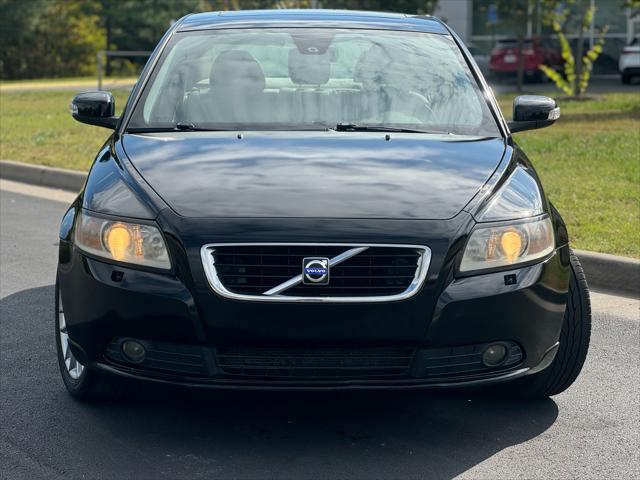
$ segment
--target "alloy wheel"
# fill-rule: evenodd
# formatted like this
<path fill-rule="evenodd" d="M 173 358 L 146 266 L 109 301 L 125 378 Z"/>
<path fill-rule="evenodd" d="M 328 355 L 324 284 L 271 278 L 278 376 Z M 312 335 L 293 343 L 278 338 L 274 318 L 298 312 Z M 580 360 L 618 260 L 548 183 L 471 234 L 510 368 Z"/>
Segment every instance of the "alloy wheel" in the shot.
<path fill-rule="evenodd" d="M 84 366 L 74 356 L 69 346 L 69 337 L 67 331 L 66 321 L 63 307 L 61 299 L 58 300 L 58 325 L 60 340 L 61 350 L 66 368 L 67 372 L 72 379 L 78 380 L 84 371 Z"/>

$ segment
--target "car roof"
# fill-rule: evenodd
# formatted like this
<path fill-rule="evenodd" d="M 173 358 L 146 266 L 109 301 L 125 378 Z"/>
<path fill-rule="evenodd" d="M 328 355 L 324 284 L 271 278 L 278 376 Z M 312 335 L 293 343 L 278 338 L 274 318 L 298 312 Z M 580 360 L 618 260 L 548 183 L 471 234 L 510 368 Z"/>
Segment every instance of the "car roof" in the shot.
<path fill-rule="evenodd" d="M 297 10 L 276 9 L 268 10 L 223 11 L 194 14 L 184 17 L 178 26 L 177 31 L 187 31 L 212 29 L 289 27 L 294 28 L 307 27 L 330 28 L 363 28 L 393 30 L 415 31 L 448 35 L 449 33 L 440 20 L 433 17 L 381 12 L 338 10 L 319 10 L 303 9 Z"/>

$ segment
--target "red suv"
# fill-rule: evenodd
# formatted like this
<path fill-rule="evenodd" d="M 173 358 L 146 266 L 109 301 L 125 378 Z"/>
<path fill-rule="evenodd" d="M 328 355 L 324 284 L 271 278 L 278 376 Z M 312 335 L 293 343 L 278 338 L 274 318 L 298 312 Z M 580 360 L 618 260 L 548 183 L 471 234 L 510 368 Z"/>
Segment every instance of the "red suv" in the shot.
<path fill-rule="evenodd" d="M 558 49 L 554 48 L 550 40 L 534 37 L 523 40 L 522 53 L 524 57 L 524 70 L 525 76 L 536 81 L 542 81 L 545 75 L 538 69 L 538 65 L 545 64 L 557 69 L 563 66 L 563 60 Z M 519 57 L 518 40 L 514 38 L 499 40 L 491 52 L 490 63 L 490 75 L 499 76 L 512 75 L 517 73 L 519 61 Z"/>

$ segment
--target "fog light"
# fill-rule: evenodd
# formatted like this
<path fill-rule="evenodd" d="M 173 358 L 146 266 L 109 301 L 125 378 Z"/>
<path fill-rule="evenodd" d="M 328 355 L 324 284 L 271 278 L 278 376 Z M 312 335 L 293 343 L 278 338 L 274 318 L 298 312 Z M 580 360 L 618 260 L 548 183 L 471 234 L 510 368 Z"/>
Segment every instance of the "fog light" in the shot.
<path fill-rule="evenodd" d="M 121 347 L 123 353 L 127 360 L 133 363 L 141 363 L 145 358 L 145 350 L 142 344 L 136 341 L 132 340 L 128 340 L 123 342 Z"/>
<path fill-rule="evenodd" d="M 490 367 L 494 367 L 499 365 L 503 363 L 506 357 L 507 353 L 506 347 L 502 344 L 497 343 L 489 345 L 484 351 L 482 357 L 482 361 L 484 365 Z"/>

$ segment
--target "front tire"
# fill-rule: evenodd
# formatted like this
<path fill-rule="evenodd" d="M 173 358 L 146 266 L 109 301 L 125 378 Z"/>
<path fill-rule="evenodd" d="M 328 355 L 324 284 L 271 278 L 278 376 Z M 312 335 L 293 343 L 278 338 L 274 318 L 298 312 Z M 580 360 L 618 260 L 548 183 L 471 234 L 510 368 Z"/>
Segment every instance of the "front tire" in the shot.
<path fill-rule="evenodd" d="M 591 311 L 589 291 L 584 272 L 580 263 L 575 254 L 571 251 L 570 256 L 571 277 L 566 309 L 560 334 L 558 351 L 552 363 L 542 371 L 504 385 L 510 393 L 522 398 L 532 399 L 552 396 L 562 392 L 571 386 L 578 376 L 584 364 L 590 343 L 591 323 Z"/>
<path fill-rule="evenodd" d="M 545 79 L 546 77 L 542 71 L 538 70 L 537 70 L 532 73 L 531 74 L 531 78 L 533 83 L 540 84 L 545 83 Z"/>
<path fill-rule="evenodd" d="M 67 390 L 72 397 L 82 401 L 101 401 L 118 398 L 123 394 L 123 385 L 115 379 L 84 365 L 77 360 L 70 348 L 65 313 L 60 297 L 60 292 L 58 282 L 56 282 L 55 291 L 55 333 L 57 358 L 63 382 Z"/>
<path fill-rule="evenodd" d="M 624 74 L 621 74 L 621 83 L 627 85 L 631 83 L 631 75 L 622 73 Z"/>

